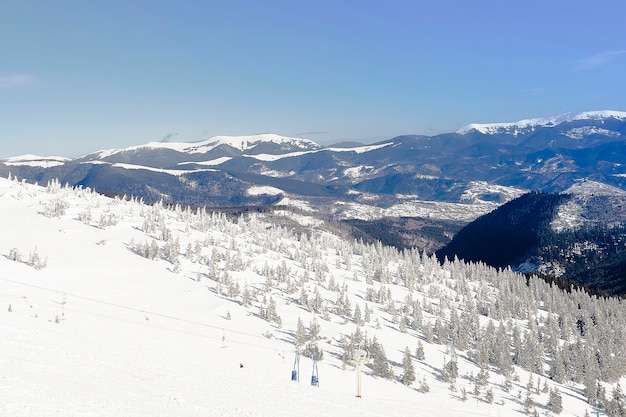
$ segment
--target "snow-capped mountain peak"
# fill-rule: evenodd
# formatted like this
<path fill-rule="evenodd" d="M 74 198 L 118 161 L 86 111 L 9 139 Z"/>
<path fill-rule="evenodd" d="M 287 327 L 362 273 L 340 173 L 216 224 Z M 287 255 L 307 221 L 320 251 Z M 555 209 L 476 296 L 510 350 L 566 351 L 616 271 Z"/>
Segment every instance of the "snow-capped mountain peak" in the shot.
<path fill-rule="evenodd" d="M 278 145 L 285 148 L 307 150 L 318 149 L 322 147 L 315 142 L 307 139 L 279 136 L 275 134 L 258 134 L 260 135 L 244 136 L 217 136 L 203 142 L 203 146 L 212 147 L 222 145 L 228 145 L 241 151 L 245 151 L 254 147 L 262 143 L 270 143 Z"/>
<path fill-rule="evenodd" d="M 4 163 L 8 166 L 20 166 L 43 167 L 47 168 L 62 165 L 69 161 L 71 159 L 66 157 L 54 156 L 42 156 L 30 154 L 25 154 L 4 159 Z"/>
<path fill-rule="evenodd" d="M 579 120 L 599 120 L 611 118 L 626 120 L 626 112 L 607 110 L 601 111 L 591 111 L 575 113 L 564 113 L 559 115 L 542 118 L 538 118 L 526 119 L 515 122 L 493 123 L 480 124 L 476 123 L 468 124 L 455 132 L 459 134 L 466 134 L 474 130 L 484 134 L 495 134 L 504 133 L 516 135 L 528 130 L 532 130 L 538 127 L 552 127 L 564 123 Z"/>
<path fill-rule="evenodd" d="M 133 146 L 122 149 L 113 149 L 101 151 L 96 154 L 98 158 L 105 158 L 119 153 L 136 151 L 143 149 L 164 149 L 184 153 L 193 154 L 206 153 L 222 145 L 226 145 L 243 152 L 250 150 L 257 146 L 264 145 L 271 145 L 285 151 L 308 150 L 314 150 L 321 149 L 322 146 L 312 141 L 307 139 L 288 137 L 272 134 L 260 134 L 256 135 L 236 136 L 218 136 L 197 142 L 151 142 L 146 144 Z"/>

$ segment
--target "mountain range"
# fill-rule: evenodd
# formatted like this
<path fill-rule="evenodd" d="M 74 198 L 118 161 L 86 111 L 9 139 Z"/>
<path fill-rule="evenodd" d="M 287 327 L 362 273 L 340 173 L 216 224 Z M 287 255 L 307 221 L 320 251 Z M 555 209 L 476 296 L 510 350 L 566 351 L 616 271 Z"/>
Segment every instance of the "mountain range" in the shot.
<path fill-rule="evenodd" d="M 248 206 L 286 206 L 347 223 L 360 231 L 361 235 L 400 247 L 417 247 L 431 251 L 441 248 L 467 223 L 530 191 L 562 193 L 581 182 L 626 191 L 626 112 L 610 111 L 590 111 L 507 123 L 471 124 L 454 132 L 434 136 L 412 135 L 401 136 L 367 145 L 349 143 L 333 146 L 323 146 L 310 140 L 269 134 L 236 137 L 220 136 L 197 142 L 156 142 L 120 149 L 101 150 L 78 158 L 19 156 L 0 161 L 0 176 L 12 175 L 31 182 L 45 183 L 55 179 L 73 186 L 81 186 L 109 195 L 129 195 L 151 202 L 220 208 Z"/>
<path fill-rule="evenodd" d="M 430 137 L 417 135 L 401 136 L 369 145 L 342 147 L 324 147 L 310 140 L 267 134 L 237 137 L 217 137 L 194 143 L 165 142 L 99 151 L 74 159 L 27 155 L 5 159 L 0 166 L 0 174 L 12 173 L 28 180 L 45 182 L 53 177 L 71 185 L 80 185 L 113 194 L 130 194 L 152 201 L 211 206 L 275 203 L 287 198 L 291 201 L 304 201 L 312 208 L 331 207 L 333 215 L 344 218 L 359 218 L 358 207 L 375 207 L 368 216 L 379 217 L 403 210 L 408 215 L 419 215 L 419 210 L 408 210 L 406 202 L 431 201 L 479 206 L 471 218 L 528 190 L 562 192 L 579 179 L 588 178 L 624 189 L 626 185 L 625 151 L 626 112 L 600 111 L 496 124 L 471 124 L 455 132 Z"/>

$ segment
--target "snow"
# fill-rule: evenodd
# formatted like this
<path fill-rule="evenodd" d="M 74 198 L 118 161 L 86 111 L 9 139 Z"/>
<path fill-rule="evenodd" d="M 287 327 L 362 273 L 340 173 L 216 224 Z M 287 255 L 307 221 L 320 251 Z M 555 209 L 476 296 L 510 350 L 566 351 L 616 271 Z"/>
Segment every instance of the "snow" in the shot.
<path fill-rule="evenodd" d="M 305 139 L 279 136 L 275 134 L 259 134 L 261 135 L 241 136 L 217 136 L 207 140 L 199 146 L 193 151 L 203 153 L 220 145 L 227 145 L 240 150 L 245 151 L 257 145 L 262 142 L 269 142 L 287 146 L 288 148 L 295 147 L 308 148 L 313 149 L 320 148 L 320 145 L 310 140 Z"/>
<path fill-rule="evenodd" d="M 222 157 L 211 160 L 195 162 L 182 162 L 177 165 L 189 165 L 193 164 L 211 166 L 219 165 L 229 161 L 233 158 L 231 157 Z"/>
<path fill-rule="evenodd" d="M 417 217 L 441 220 L 453 220 L 465 222 L 470 222 L 481 216 L 494 210 L 497 206 L 492 203 L 486 203 L 466 204 L 413 200 L 411 201 L 404 201 L 383 210 L 384 217 Z"/>
<path fill-rule="evenodd" d="M 471 181 L 461 197 L 461 201 L 485 204 L 492 204 L 499 205 L 503 202 L 512 200 L 528 192 L 528 190 L 521 189 L 513 187 L 503 186 L 484 181 Z M 493 201 L 486 201 L 480 198 L 487 195 L 499 195 L 503 201 L 491 202 Z"/>
<path fill-rule="evenodd" d="M 384 144 L 367 146 L 363 146 L 351 148 L 326 148 L 314 150 L 292 152 L 281 154 L 247 154 L 242 156 L 265 161 L 276 161 L 282 159 L 301 156 L 307 154 L 329 151 L 336 152 L 348 152 L 363 153 L 383 148 L 392 144 L 393 143 L 386 143 Z"/>
<path fill-rule="evenodd" d="M 367 202 L 377 202 L 380 196 L 374 194 L 360 193 L 359 202 L 337 202 L 333 210 L 333 215 L 338 218 L 345 219 L 354 218 L 364 220 L 372 220 L 387 217 L 416 217 L 443 220 L 470 222 L 481 216 L 490 212 L 503 203 L 518 197 L 528 191 L 513 187 L 501 186 L 486 182 L 476 181 L 470 183 L 462 195 L 459 203 L 428 201 L 420 199 L 418 195 L 398 194 L 394 196 L 402 201 L 385 208 L 376 206 Z M 492 201 L 485 197 L 498 195 L 498 201 Z"/>
<path fill-rule="evenodd" d="M 455 132 L 463 135 L 475 130 L 483 134 L 509 133 L 515 136 L 528 130 L 533 130 L 537 127 L 549 127 L 558 125 L 562 123 L 578 120 L 600 120 L 608 118 L 614 118 L 623 120 L 626 119 L 626 112 L 606 110 L 604 111 L 592 111 L 576 113 L 566 113 L 551 117 L 543 118 L 524 119 L 516 122 L 479 124 L 477 123 L 468 124 Z"/>
<path fill-rule="evenodd" d="M 261 135 L 237 136 L 218 136 L 199 142 L 156 142 L 119 149 L 102 150 L 94 154 L 95 158 L 100 159 L 106 158 L 119 153 L 135 151 L 142 149 L 165 149 L 183 153 L 196 154 L 206 153 L 222 145 L 227 145 L 243 152 L 242 156 L 264 161 L 274 161 L 286 158 L 301 156 L 306 154 L 320 152 L 328 150 L 335 152 L 347 152 L 364 153 L 385 147 L 394 144 L 390 142 L 382 144 L 355 147 L 351 148 L 325 148 L 311 140 L 299 138 L 286 137 L 274 134 L 259 134 Z M 274 154 L 260 153 L 245 153 L 261 143 L 271 143 L 279 145 L 283 150 L 293 150 L 290 152 L 279 152 Z M 232 159 L 228 157 L 222 157 L 210 161 L 200 162 L 188 162 L 206 165 L 218 165 Z M 292 149 L 301 149 L 296 152 Z"/>
<path fill-rule="evenodd" d="M 294 171 L 287 171 L 289 172 L 275 170 L 267 169 L 264 167 L 260 167 L 263 169 L 260 169 L 259 173 L 266 176 L 278 178 L 284 178 L 293 176 L 297 173 Z"/>
<path fill-rule="evenodd" d="M 558 207 L 557 211 L 550 225 L 553 230 L 558 233 L 568 230 L 574 230 L 579 228 L 584 222 L 582 215 L 582 207 L 577 201 L 568 201 Z"/>
<path fill-rule="evenodd" d="M 474 220 L 482 215 L 489 213 L 498 206 L 493 203 L 478 202 L 470 204 L 438 202 L 421 200 L 414 196 L 403 195 L 396 197 L 404 200 L 387 208 L 378 207 L 374 205 L 364 204 L 363 201 L 374 201 L 380 197 L 370 194 L 360 194 L 361 203 L 345 202 L 337 202 L 333 208 L 333 216 L 342 219 L 351 219 L 372 220 L 387 217 L 416 217 L 441 220 L 447 220 L 469 222 Z"/>
<path fill-rule="evenodd" d="M 609 130 L 595 127 L 591 126 L 586 126 L 584 127 L 574 128 L 565 133 L 565 135 L 573 139 L 580 140 L 587 136 L 592 135 L 599 135 L 616 138 L 620 136 L 619 132 Z"/>
<path fill-rule="evenodd" d="M 50 156 L 46 157 L 30 154 L 26 154 L 24 155 L 16 156 L 4 159 L 4 163 L 8 166 L 23 166 L 40 167 L 47 168 L 64 165 L 64 164 L 71 159 L 64 157 Z"/>
<path fill-rule="evenodd" d="M 325 149 L 335 152 L 347 152 L 364 153 L 383 148 L 395 144 L 392 142 L 388 142 L 382 144 L 374 145 L 362 146 L 351 148 L 347 147 L 347 148 L 340 147 L 342 148 L 333 147 L 327 148 Z"/>
<path fill-rule="evenodd" d="M 111 165 L 113 167 L 120 168 L 130 170 L 146 170 L 156 172 L 164 173 L 175 176 L 180 176 L 186 174 L 197 172 L 215 172 L 218 170 L 210 169 L 182 170 L 176 170 L 156 168 L 147 166 L 131 164 L 123 163 L 116 163 Z"/>
<path fill-rule="evenodd" d="M 287 266 L 294 278 L 304 280 L 303 264 L 314 261 L 313 251 L 336 282 L 347 287 L 353 304 L 363 305 L 363 295 L 370 286 L 362 280 L 367 254 L 350 253 L 351 267 L 341 253 L 348 242 L 320 227 L 319 220 L 309 222 L 302 213 L 293 218 L 298 224 L 314 226 L 308 239 L 271 223 L 269 216 L 261 213 L 234 220 L 210 214 L 198 215 L 181 209 L 167 210 L 158 204 L 147 206 L 134 201 L 107 198 L 86 190 L 72 190 L 53 183 L 46 188 L 0 178 L 0 322 L 0 415 L 13 417 L 82 416 L 334 416 L 357 417 L 427 415 L 447 417 L 476 416 L 518 416 L 521 407 L 516 393 L 524 389 L 529 374 L 519 368 L 520 379 L 509 394 L 501 390 L 502 376 L 489 372 L 495 399 L 493 405 L 473 396 L 467 376 L 478 371 L 460 351 L 456 392 L 451 392 L 449 384 L 438 380 L 439 367 L 447 357 L 447 346 L 424 342 L 427 361 L 414 361 L 417 376 L 430 384 L 430 393 L 418 393 L 417 384 L 407 387 L 398 382 L 373 377 L 369 369 L 363 369 L 363 398 L 356 398 L 356 376 L 353 366 L 342 366 L 339 338 L 356 330 L 352 322 L 333 313 L 327 320 L 301 307 L 277 280 L 270 280 L 269 294 L 276 299 L 283 326 L 263 320 L 257 313 L 267 280 L 258 273 L 262 268 Z M 319 387 L 310 386 L 312 359 L 301 356 L 299 384 L 290 380 L 294 357 L 293 335 L 299 316 L 307 324 L 315 318 L 321 324 L 324 359 L 319 362 Z M 382 341 L 397 376 L 404 346 L 413 348 L 423 337 L 415 331 L 399 332 L 383 306 L 373 303 L 374 316 L 384 325 L 365 324 L 363 330 Z M 429 284 L 415 293 L 427 309 L 438 308 L 443 292 L 450 292 L 450 274 L 433 261 Z M 164 249 L 163 233 L 180 240 L 179 266 L 161 257 L 151 260 L 135 252 L 134 246 L 153 241 Z M 228 276 L 232 281 L 258 291 L 250 308 L 218 289 L 216 274 Z M 587 407 L 577 385 L 559 385 L 563 394 L 564 416 L 580 416 Z M 319 288 L 326 302 L 332 305 L 336 294 L 327 288 L 328 282 L 318 285 L 312 274 L 305 288 Z M 409 295 L 405 287 L 390 282 L 386 287 L 397 301 Z M 188 244 L 200 244 L 203 254 L 184 256 Z M 545 393 L 534 396 L 539 410 L 546 401 Z M 467 389 L 469 402 L 460 401 L 460 389 Z M 40 269 L 27 261 L 37 253 Z M 398 258 L 390 257 L 386 266 L 394 269 Z M 426 319 L 435 317 L 424 310 Z"/>
<path fill-rule="evenodd" d="M 250 196 L 267 195 L 279 195 L 284 193 L 283 191 L 277 188 L 269 186 L 253 186 L 255 187 L 250 187 L 246 192 L 246 194 Z"/>
<path fill-rule="evenodd" d="M 366 176 L 375 168 L 372 166 L 367 166 L 359 165 L 361 166 L 356 166 L 348 168 L 346 168 L 343 172 L 344 175 L 348 177 L 353 179 L 357 179 Z"/>
<path fill-rule="evenodd" d="M 582 196 L 602 195 L 607 196 L 626 196 L 626 191 L 616 187 L 596 181 L 586 179 L 579 180 L 566 190 L 563 192 L 566 193 Z"/>
<path fill-rule="evenodd" d="M 566 194 L 572 194 L 575 198 L 559 206 L 555 216 L 551 224 L 551 228 L 557 232 L 562 232 L 566 230 L 575 230 L 591 220 L 585 219 L 583 207 L 585 201 L 594 196 L 606 196 L 610 197 L 617 196 L 626 197 L 626 191 L 603 183 L 586 179 L 578 180 L 578 181 L 563 192 Z"/>
<path fill-rule="evenodd" d="M 314 142 L 307 139 L 285 137 L 274 134 L 262 134 L 258 135 L 238 136 L 218 136 L 199 142 L 152 142 L 147 144 L 134 146 L 121 149 L 113 149 L 101 151 L 96 154 L 96 158 L 106 158 L 118 153 L 138 150 L 146 148 L 153 149 L 165 149 L 193 154 L 208 152 L 217 147 L 223 145 L 227 145 L 243 152 L 250 149 L 259 144 L 265 142 L 269 142 L 281 145 L 288 148 L 295 147 L 312 150 L 321 148 L 321 146 Z"/>
<path fill-rule="evenodd" d="M 241 156 L 251 158 L 263 161 L 276 161 L 282 159 L 301 156 L 303 155 L 318 152 L 316 151 L 300 151 L 296 152 L 292 152 L 281 154 L 245 154 Z"/>

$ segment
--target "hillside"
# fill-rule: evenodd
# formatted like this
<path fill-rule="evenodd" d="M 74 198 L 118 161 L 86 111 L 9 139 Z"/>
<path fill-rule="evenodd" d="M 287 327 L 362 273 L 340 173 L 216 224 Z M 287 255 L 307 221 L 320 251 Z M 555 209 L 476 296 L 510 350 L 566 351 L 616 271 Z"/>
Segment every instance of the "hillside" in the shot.
<path fill-rule="evenodd" d="M 258 416 L 325 415 L 366 416 L 423 414 L 443 416 L 545 414 L 576 416 L 594 413 L 596 404 L 612 413 L 624 404 L 617 382 L 625 383 L 626 368 L 620 358 L 626 354 L 626 309 L 620 299 L 595 298 L 577 290 L 567 294 L 538 280 L 476 264 L 444 263 L 421 252 L 397 250 L 380 244 L 368 245 L 341 236 L 315 217 L 289 212 L 250 212 L 234 216 L 205 211 L 143 204 L 135 199 L 107 198 L 86 189 L 74 189 L 52 182 L 45 188 L 0 178 L 0 281 L 3 372 L 0 382 L 0 414 L 15 416 L 84 415 Z M 357 398 L 355 365 L 357 357 L 364 358 L 361 398 Z M 301 351 L 299 366 L 294 366 L 296 346 Z M 290 381 L 295 369 L 301 382 Z M 314 373 L 313 353 L 319 360 Z M 312 375 L 320 384 L 311 386 Z"/>
<path fill-rule="evenodd" d="M 608 294 L 626 295 L 626 197 L 623 191 L 589 181 L 581 181 L 564 194 L 530 193 L 505 204 L 465 226 L 448 244 L 436 252 L 440 261 L 457 257 L 466 261 L 479 262 L 498 268 L 510 267 L 520 272 L 539 273 L 565 287 L 575 284 Z"/>
<path fill-rule="evenodd" d="M 459 231 L 445 247 L 437 251 L 437 256 L 442 262 L 445 258 L 452 259 L 456 256 L 468 262 L 482 262 L 497 268 L 503 268 L 521 263 L 536 252 L 540 245 L 541 235 L 549 227 L 558 207 L 568 197 L 564 195 L 532 192 L 524 195 L 504 205 L 472 222 Z"/>

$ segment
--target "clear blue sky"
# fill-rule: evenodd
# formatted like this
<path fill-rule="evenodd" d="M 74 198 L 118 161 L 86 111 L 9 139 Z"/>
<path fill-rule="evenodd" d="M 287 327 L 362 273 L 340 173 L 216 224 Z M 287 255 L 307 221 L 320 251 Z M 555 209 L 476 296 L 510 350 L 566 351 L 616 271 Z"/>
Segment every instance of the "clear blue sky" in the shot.
<path fill-rule="evenodd" d="M 1 0 L 0 11 L 0 158 L 24 153 L 75 156 L 102 149 L 131 146 L 170 137 L 172 141 L 195 141 L 218 135 L 238 135 L 268 132 L 305 137 L 323 143 L 347 140 L 370 142 L 404 134 L 433 134 L 450 131 L 472 122 L 502 122 L 587 110 L 626 110 L 626 2 L 619 0 L 482 0 L 469 1 L 269 0 L 139 1 Z"/>

